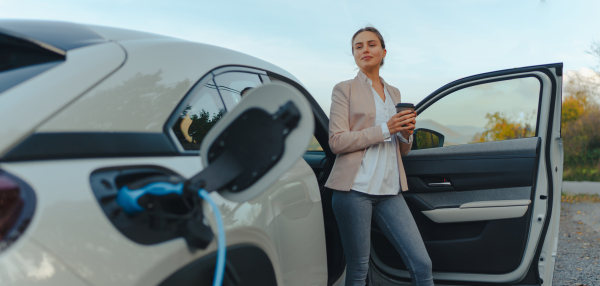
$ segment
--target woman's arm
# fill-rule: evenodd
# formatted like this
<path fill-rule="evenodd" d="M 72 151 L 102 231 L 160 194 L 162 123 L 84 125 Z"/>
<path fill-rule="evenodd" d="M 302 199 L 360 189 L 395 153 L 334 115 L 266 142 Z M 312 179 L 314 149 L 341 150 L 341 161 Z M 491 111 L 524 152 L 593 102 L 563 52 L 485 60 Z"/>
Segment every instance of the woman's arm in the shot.
<path fill-rule="evenodd" d="M 337 154 L 344 153 L 348 153 L 364 149 L 372 145 L 383 142 L 383 133 L 380 125 L 373 126 L 359 131 L 350 131 L 349 120 L 349 100 L 350 82 L 340 82 L 334 88 L 332 94 L 332 100 L 330 112 L 329 129 L 329 144 L 333 153 Z"/>

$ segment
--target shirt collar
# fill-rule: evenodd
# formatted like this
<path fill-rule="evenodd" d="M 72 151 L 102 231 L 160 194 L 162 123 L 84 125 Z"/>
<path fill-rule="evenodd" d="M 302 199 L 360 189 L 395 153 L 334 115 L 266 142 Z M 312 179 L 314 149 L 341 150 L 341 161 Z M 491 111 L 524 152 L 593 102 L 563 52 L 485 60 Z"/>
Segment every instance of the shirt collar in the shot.
<path fill-rule="evenodd" d="M 372 80 L 367 77 L 362 70 L 359 69 L 358 73 L 357 77 L 358 75 L 359 80 L 363 82 L 367 82 L 372 85 Z M 386 83 L 383 78 L 380 77 L 380 81 L 384 84 L 385 87 Z"/>

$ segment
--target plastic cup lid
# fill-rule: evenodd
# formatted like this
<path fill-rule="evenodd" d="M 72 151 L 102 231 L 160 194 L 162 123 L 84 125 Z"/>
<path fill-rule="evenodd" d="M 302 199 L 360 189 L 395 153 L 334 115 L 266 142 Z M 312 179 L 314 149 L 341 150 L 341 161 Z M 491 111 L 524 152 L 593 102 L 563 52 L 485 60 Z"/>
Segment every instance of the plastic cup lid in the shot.
<path fill-rule="evenodd" d="M 396 108 L 414 108 L 414 104 L 410 103 L 398 103 L 396 106 Z"/>

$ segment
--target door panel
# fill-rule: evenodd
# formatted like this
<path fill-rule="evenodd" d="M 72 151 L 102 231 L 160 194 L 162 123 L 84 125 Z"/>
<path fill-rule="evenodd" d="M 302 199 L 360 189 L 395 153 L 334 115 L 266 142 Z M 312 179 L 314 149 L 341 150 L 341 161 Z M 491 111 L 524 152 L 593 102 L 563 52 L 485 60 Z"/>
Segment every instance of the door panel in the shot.
<path fill-rule="evenodd" d="M 526 138 L 521 139 L 419 150 L 413 151 L 403 158 L 409 182 L 409 191 L 404 194 L 408 205 L 418 226 L 432 261 L 434 272 L 457 272 L 499 274 L 515 270 L 521 262 L 529 229 L 530 207 L 538 157 L 536 151 L 540 142 L 539 138 Z M 394 248 L 380 231 L 373 231 L 374 262 L 399 270 L 406 268 L 397 252 L 389 250 Z M 437 187 L 428 185 L 430 181 L 447 181 L 451 186 Z M 468 208 L 469 204 L 481 204 L 476 208 Z M 493 150 L 489 155 L 485 150 Z M 485 201 L 488 206 L 481 206 Z"/>
<path fill-rule="evenodd" d="M 501 71 L 464 78 L 440 88 L 417 105 L 417 128 L 423 127 L 441 133 L 445 138 L 443 147 L 415 150 L 403 157 L 409 188 L 404 195 L 433 263 L 433 272 L 436 283 L 480 285 L 487 283 L 507 283 L 511 285 L 542 284 L 536 265 L 548 252 L 548 243 L 542 244 L 546 237 L 553 204 L 560 196 L 553 187 L 555 165 L 562 164 L 560 158 L 550 158 L 554 136 L 560 125 L 555 115 L 560 97 L 557 82 L 561 80 L 562 63 Z M 373 223 L 372 240 L 372 281 L 409 281 L 409 274 L 400 256 L 377 226 Z M 508 112 L 535 107 L 528 118 L 524 112 L 512 117 Z M 419 121 L 424 122 L 426 126 L 419 126 Z"/>

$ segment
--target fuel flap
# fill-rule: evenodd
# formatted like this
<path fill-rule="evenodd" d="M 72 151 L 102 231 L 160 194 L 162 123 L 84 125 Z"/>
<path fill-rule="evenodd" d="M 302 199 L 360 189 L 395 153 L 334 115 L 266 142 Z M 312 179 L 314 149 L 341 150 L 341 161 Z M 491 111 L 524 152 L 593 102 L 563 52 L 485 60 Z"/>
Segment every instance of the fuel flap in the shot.
<path fill-rule="evenodd" d="M 227 173 L 232 174 L 223 187 L 218 187 L 219 194 L 230 201 L 245 202 L 257 196 L 269 187 L 298 161 L 307 150 L 314 131 L 314 119 L 309 103 L 301 93 L 292 87 L 279 83 L 270 83 L 252 90 L 244 96 L 238 105 L 227 113 L 207 134 L 200 147 L 200 159 L 205 171 L 214 170 L 219 172 L 204 180 L 208 183 L 213 182 L 216 177 L 228 177 Z"/>

